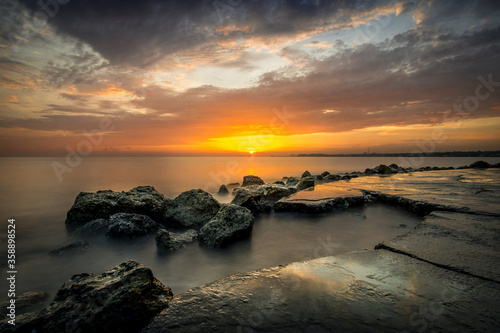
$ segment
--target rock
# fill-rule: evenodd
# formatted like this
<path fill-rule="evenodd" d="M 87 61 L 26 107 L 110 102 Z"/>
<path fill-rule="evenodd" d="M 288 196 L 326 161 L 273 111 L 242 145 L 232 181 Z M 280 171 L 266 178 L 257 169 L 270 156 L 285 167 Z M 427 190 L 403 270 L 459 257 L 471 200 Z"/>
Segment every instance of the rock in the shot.
<path fill-rule="evenodd" d="M 396 170 L 400 167 L 396 164 L 394 163 L 393 163 L 394 164 L 390 164 L 389 167 Z"/>
<path fill-rule="evenodd" d="M 314 177 L 311 176 L 302 178 L 301 179 L 297 185 L 296 184 L 297 191 L 300 191 L 315 186 L 315 181 Z"/>
<path fill-rule="evenodd" d="M 320 181 L 324 179 L 323 178 L 321 175 L 314 175 L 313 177 L 316 181 Z"/>
<path fill-rule="evenodd" d="M 166 224 L 174 227 L 178 227 L 199 229 L 212 218 L 213 218 L 220 208 L 220 203 L 214 199 L 212 195 L 200 189 L 194 189 L 182 193 L 174 199 L 166 203 L 165 222 Z"/>
<path fill-rule="evenodd" d="M 224 195 L 229 194 L 229 192 L 226 186 L 224 185 L 225 184 L 221 185 L 217 193 L 220 195 Z"/>
<path fill-rule="evenodd" d="M 328 181 L 328 182 L 341 180 L 341 176 L 336 174 L 331 174 L 327 176 L 322 180 L 327 181 Z"/>
<path fill-rule="evenodd" d="M 400 173 L 407 173 L 407 170 L 404 168 L 400 166 L 397 168 L 397 172 Z"/>
<path fill-rule="evenodd" d="M 330 175 L 330 172 L 326 171 L 321 174 L 322 178 L 324 178 Z"/>
<path fill-rule="evenodd" d="M 264 185 L 265 183 L 260 177 L 251 175 L 246 175 L 248 176 L 244 176 L 243 180 L 242 187 L 244 187 L 252 185 Z"/>
<path fill-rule="evenodd" d="M 382 164 L 375 168 L 380 174 L 393 174 L 397 173 L 397 170 L 389 166 Z"/>
<path fill-rule="evenodd" d="M 234 183 L 230 183 L 226 186 L 229 187 L 238 187 L 241 185 L 237 182 L 232 182 Z"/>
<path fill-rule="evenodd" d="M 104 234 L 105 232 L 108 228 L 110 223 L 109 219 L 96 219 L 85 224 L 74 231 L 74 233 L 79 235 L 86 236 L 90 236 L 100 234 Z"/>
<path fill-rule="evenodd" d="M 60 256 L 70 255 L 82 253 L 86 251 L 90 246 L 89 242 L 84 241 L 80 240 L 78 241 L 77 241 L 57 249 L 49 252 L 51 255 Z"/>
<path fill-rule="evenodd" d="M 143 214 L 160 223 L 163 222 L 163 218 L 165 209 L 165 199 L 163 195 L 155 190 L 153 186 L 140 186 L 134 188 L 127 192 L 115 192 L 108 190 L 95 192 L 95 193 L 82 192 L 77 196 L 73 205 L 67 214 L 66 225 L 67 229 L 71 232 L 93 220 L 100 219 L 108 219 L 111 215 L 122 212 L 129 213 Z"/>
<path fill-rule="evenodd" d="M 291 177 L 287 179 L 286 185 L 287 187 L 291 187 L 296 185 L 298 184 L 300 180 L 294 177 Z"/>
<path fill-rule="evenodd" d="M 250 210 L 243 207 L 231 204 L 227 206 L 223 206 L 214 218 L 201 228 L 199 235 L 201 241 L 209 246 L 218 247 L 226 245 L 240 239 L 245 238 L 250 236 L 253 228 L 254 218 Z"/>
<path fill-rule="evenodd" d="M 475 162 L 468 166 L 471 168 L 480 169 L 490 168 L 491 166 L 491 164 L 484 161 L 479 161 Z"/>
<path fill-rule="evenodd" d="M 301 178 L 310 177 L 312 176 L 310 172 L 306 170 L 302 175 Z"/>
<path fill-rule="evenodd" d="M 163 251 L 163 250 L 174 251 L 186 246 L 188 244 L 192 243 L 198 236 L 198 231 L 191 229 L 187 231 L 182 233 L 178 233 L 170 232 L 164 229 L 160 229 L 157 233 L 155 238 L 157 245 L 158 250 Z"/>
<path fill-rule="evenodd" d="M 297 191 L 296 187 L 291 187 L 275 184 L 256 186 L 250 186 L 248 187 L 235 189 L 234 194 L 235 196 L 231 203 L 240 206 L 247 208 L 254 214 L 266 213 L 271 211 L 274 203 L 280 199 L 289 196 Z"/>
<path fill-rule="evenodd" d="M 364 173 L 366 174 L 364 175 L 372 175 L 377 173 L 377 171 L 376 170 L 371 168 L 367 168 Z"/>
<path fill-rule="evenodd" d="M 272 184 L 281 185 L 285 185 L 285 183 L 283 181 L 279 180 L 277 181 L 276 181 Z"/>
<path fill-rule="evenodd" d="M 495 163 L 497 164 L 491 165 L 491 168 L 500 168 L 500 163 Z"/>
<path fill-rule="evenodd" d="M 285 198 L 277 202 L 274 206 L 275 212 L 291 212 L 296 213 L 319 214 L 344 210 L 351 207 L 361 206 L 369 202 L 369 197 L 365 196 L 360 192 L 354 192 L 353 195 L 339 197 L 314 200 L 301 200 L 299 199 Z"/>
<path fill-rule="evenodd" d="M 155 278 L 149 268 L 133 260 L 129 260 L 120 264 L 112 269 L 98 275 L 86 273 L 75 275 L 60 288 L 51 304 L 39 313 L 37 318 L 23 327 L 23 331 L 50 332 L 64 332 L 69 331 L 90 332 L 139 332 L 157 314 L 167 307 L 173 296 L 171 289 Z"/>
<path fill-rule="evenodd" d="M 159 228 L 159 224 L 154 221 L 145 215 L 126 213 L 120 213 L 110 216 L 109 226 L 105 235 L 110 238 L 119 238 L 126 237 L 133 238 L 149 234 L 155 232 Z"/>

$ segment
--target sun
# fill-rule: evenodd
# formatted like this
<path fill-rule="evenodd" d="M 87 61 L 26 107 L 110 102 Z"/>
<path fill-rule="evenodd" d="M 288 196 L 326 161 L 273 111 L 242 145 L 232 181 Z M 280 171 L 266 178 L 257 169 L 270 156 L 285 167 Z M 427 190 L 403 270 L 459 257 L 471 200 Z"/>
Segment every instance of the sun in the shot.
<path fill-rule="evenodd" d="M 251 156 L 252 155 L 254 154 L 254 151 L 251 151 L 249 152 Z"/>

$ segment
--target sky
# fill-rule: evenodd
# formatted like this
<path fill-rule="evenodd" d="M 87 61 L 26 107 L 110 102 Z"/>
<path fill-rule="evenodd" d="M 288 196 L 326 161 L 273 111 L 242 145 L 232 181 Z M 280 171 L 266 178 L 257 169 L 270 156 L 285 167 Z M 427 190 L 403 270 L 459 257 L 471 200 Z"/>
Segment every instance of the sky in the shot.
<path fill-rule="evenodd" d="M 63 156 L 72 152 L 85 156 L 241 155 L 253 153 L 259 156 L 305 153 L 424 152 L 439 151 L 500 150 L 500 1 L 437 1 L 213 0 L 207 1 L 133 0 L 1 0 L 0 8 L 0 156 Z"/>

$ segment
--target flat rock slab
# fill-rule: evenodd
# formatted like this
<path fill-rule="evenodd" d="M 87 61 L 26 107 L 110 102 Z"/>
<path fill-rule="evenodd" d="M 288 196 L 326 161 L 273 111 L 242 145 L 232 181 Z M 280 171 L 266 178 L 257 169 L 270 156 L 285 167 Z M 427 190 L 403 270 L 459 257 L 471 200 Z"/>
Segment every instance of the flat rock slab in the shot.
<path fill-rule="evenodd" d="M 389 241 L 382 242 L 377 247 L 412 256 L 438 265 L 447 268 L 495 281 L 500 283 L 500 216 L 487 216 L 446 212 L 433 212 L 411 232 Z"/>
<path fill-rule="evenodd" d="M 242 274 L 237 274 L 190 290 L 177 296 L 170 302 L 169 307 L 156 316 L 142 332 L 251 332 L 255 331 L 274 332 L 363 332 L 442 331 L 458 332 L 463 331 L 498 331 L 500 327 L 500 284 L 464 274 L 444 269 L 420 260 L 385 250 L 351 252 L 344 255 L 328 257 Z"/>

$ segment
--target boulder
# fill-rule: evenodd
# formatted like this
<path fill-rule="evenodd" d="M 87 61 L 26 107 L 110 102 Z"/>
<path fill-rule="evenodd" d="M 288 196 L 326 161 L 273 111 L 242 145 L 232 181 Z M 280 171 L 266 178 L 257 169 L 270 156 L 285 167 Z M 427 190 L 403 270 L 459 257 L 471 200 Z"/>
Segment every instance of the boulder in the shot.
<path fill-rule="evenodd" d="M 307 188 L 314 187 L 315 185 L 315 181 L 314 177 L 311 176 L 307 177 L 301 178 L 299 182 L 296 186 L 297 191 L 299 191 L 303 190 Z"/>
<path fill-rule="evenodd" d="M 191 229 L 185 232 L 181 233 L 176 233 L 168 231 L 164 229 L 160 229 L 157 233 L 155 238 L 158 250 L 163 251 L 167 250 L 168 251 L 174 251 L 186 246 L 186 245 L 191 243 L 198 238 L 198 231 Z"/>
<path fill-rule="evenodd" d="M 396 170 L 400 167 L 396 164 L 394 163 L 393 163 L 394 164 L 390 164 L 389 167 Z"/>
<path fill-rule="evenodd" d="M 221 185 L 217 193 L 220 195 L 225 195 L 229 194 L 229 192 L 226 186 L 224 185 L 225 184 Z"/>
<path fill-rule="evenodd" d="M 491 166 L 491 164 L 484 161 L 479 161 L 475 162 L 468 166 L 471 168 L 481 169 L 490 168 Z"/>
<path fill-rule="evenodd" d="M 375 168 L 379 174 L 393 174 L 397 173 L 397 170 L 389 166 L 382 164 Z"/>
<path fill-rule="evenodd" d="M 248 176 L 244 176 L 242 185 L 240 186 L 244 187 L 254 185 L 264 185 L 265 183 L 260 177 L 251 175 L 246 175 Z"/>
<path fill-rule="evenodd" d="M 253 228 L 254 218 L 250 210 L 243 207 L 231 204 L 221 208 L 217 215 L 204 226 L 201 229 L 199 235 L 200 240 L 207 245 L 215 247 L 220 247 L 250 236 Z"/>
<path fill-rule="evenodd" d="M 294 177 L 291 177 L 287 179 L 286 186 L 289 187 L 296 186 L 299 182 L 300 180 Z"/>
<path fill-rule="evenodd" d="M 89 222 L 80 227 L 74 231 L 74 233 L 79 235 L 86 236 L 90 236 L 100 234 L 104 234 L 108 228 L 110 223 L 109 219 L 97 219 Z"/>
<path fill-rule="evenodd" d="M 110 190 L 98 191 L 94 193 L 82 192 L 77 196 L 73 205 L 67 214 L 66 225 L 68 231 L 72 232 L 91 221 L 98 219 L 108 219 L 111 215 L 122 212 L 129 213 L 143 214 L 160 223 L 163 221 L 165 206 L 165 199 L 163 195 L 157 191 L 151 186 L 140 186 L 134 188 L 127 192 L 115 192 Z"/>
<path fill-rule="evenodd" d="M 327 176 L 323 179 L 323 180 L 328 182 L 341 180 L 341 176 L 336 174 L 331 174 Z"/>
<path fill-rule="evenodd" d="M 139 214 L 123 213 L 119 213 L 111 216 L 109 220 L 109 225 L 106 234 L 107 238 L 120 238 L 124 237 L 133 238 L 146 235 L 155 232 L 159 228 L 159 224 L 154 221 L 147 216 Z"/>
<path fill-rule="evenodd" d="M 371 168 L 367 168 L 364 173 L 366 174 L 364 175 L 372 175 L 377 173 L 377 171 L 375 169 Z"/>
<path fill-rule="evenodd" d="M 230 204 L 232 204 L 248 208 L 252 213 L 257 214 L 269 212 L 272 210 L 273 204 L 281 198 L 289 196 L 297 191 L 295 187 L 290 187 L 277 184 L 267 184 L 269 185 L 253 186 L 235 189 L 234 194 L 235 196 Z"/>
<path fill-rule="evenodd" d="M 77 241 L 62 247 L 55 250 L 50 251 L 49 254 L 56 256 L 61 256 L 77 254 L 85 252 L 90 246 L 89 242 L 84 241 L 80 240 L 78 241 Z"/>
<path fill-rule="evenodd" d="M 173 296 L 171 289 L 155 278 L 149 268 L 133 260 L 129 260 L 99 275 L 86 273 L 75 275 L 60 288 L 51 304 L 39 313 L 35 320 L 23 326 L 23 331 L 30 332 L 65 332 L 69 331 L 90 332 L 139 332 L 157 314 L 167 307 Z"/>
<path fill-rule="evenodd" d="M 212 218 L 213 218 L 220 208 L 220 203 L 214 199 L 212 195 L 200 189 L 194 189 L 182 193 L 174 199 L 166 203 L 165 222 L 168 226 L 177 227 L 199 229 Z"/>
<path fill-rule="evenodd" d="M 322 178 L 324 178 L 330 175 L 330 172 L 326 171 L 321 174 Z"/>
<path fill-rule="evenodd" d="M 310 172 L 306 170 L 302 175 L 301 178 L 310 177 L 312 176 Z"/>
<path fill-rule="evenodd" d="M 277 181 L 276 181 L 272 184 L 281 185 L 285 185 L 285 183 L 283 181 L 279 180 Z"/>

